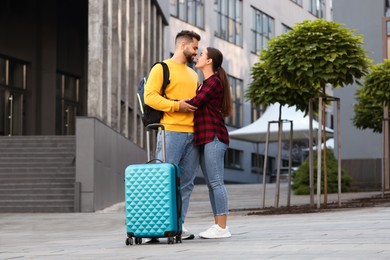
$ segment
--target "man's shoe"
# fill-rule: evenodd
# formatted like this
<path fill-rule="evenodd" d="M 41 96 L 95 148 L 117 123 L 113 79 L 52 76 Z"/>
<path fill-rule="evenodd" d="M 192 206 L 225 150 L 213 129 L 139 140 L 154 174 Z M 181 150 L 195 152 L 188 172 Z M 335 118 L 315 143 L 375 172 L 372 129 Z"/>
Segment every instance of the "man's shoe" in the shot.
<path fill-rule="evenodd" d="M 183 224 L 182 228 L 182 232 L 181 236 L 182 240 L 190 240 L 195 238 L 194 234 L 190 233 L 184 226 Z"/>
<path fill-rule="evenodd" d="M 158 243 L 161 241 L 157 238 L 145 238 L 145 243 Z"/>
<path fill-rule="evenodd" d="M 207 239 L 227 238 L 231 237 L 231 234 L 228 227 L 226 225 L 226 228 L 224 229 L 219 226 L 220 225 L 215 224 L 205 231 L 200 233 L 199 236 L 199 237 Z"/>

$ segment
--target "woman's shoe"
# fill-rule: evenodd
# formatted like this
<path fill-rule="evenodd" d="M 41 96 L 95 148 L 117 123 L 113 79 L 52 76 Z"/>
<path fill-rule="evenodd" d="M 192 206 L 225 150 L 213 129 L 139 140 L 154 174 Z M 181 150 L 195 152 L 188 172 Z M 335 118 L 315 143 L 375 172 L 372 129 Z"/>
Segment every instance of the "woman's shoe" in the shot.
<path fill-rule="evenodd" d="M 200 233 L 199 236 L 199 237 L 207 239 L 226 238 L 232 237 L 231 236 L 231 234 L 227 225 L 225 229 L 224 229 L 219 226 L 220 225 L 215 224 L 205 231 Z"/>

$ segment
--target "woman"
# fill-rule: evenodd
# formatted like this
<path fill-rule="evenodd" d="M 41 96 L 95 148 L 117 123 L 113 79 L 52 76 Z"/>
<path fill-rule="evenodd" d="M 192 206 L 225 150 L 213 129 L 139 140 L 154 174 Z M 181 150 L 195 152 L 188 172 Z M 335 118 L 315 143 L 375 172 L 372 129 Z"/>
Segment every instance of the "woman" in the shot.
<path fill-rule="evenodd" d="M 195 112 L 194 127 L 194 143 L 199 146 L 200 152 L 200 165 L 208 186 L 211 205 L 214 216 L 215 224 L 205 231 L 198 234 L 202 238 L 223 238 L 232 237 L 227 225 L 228 205 L 228 197 L 226 188 L 224 184 L 224 156 L 229 144 L 229 138 L 227 129 L 224 122 L 224 117 L 231 115 L 231 95 L 227 75 L 222 67 L 223 55 L 218 49 L 209 47 L 203 51 L 197 59 L 196 68 L 201 70 L 204 76 L 204 80 L 197 90 L 197 95 L 189 102 L 198 108 Z"/>

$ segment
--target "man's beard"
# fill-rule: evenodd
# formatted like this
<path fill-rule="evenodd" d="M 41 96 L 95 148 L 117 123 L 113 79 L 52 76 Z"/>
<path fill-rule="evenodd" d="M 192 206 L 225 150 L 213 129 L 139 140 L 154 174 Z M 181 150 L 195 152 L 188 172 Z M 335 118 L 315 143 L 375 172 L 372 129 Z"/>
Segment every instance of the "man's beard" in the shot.
<path fill-rule="evenodd" d="M 194 58 L 194 56 L 189 52 L 188 48 L 186 48 L 183 53 L 184 53 L 185 56 L 188 63 L 192 63 Z"/>

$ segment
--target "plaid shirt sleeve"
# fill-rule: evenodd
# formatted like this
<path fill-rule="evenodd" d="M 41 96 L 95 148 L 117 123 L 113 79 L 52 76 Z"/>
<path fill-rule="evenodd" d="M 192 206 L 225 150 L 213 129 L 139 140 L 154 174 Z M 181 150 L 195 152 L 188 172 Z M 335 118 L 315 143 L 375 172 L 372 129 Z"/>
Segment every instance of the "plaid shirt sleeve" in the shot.
<path fill-rule="evenodd" d="M 213 141 L 216 135 L 220 141 L 227 144 L 229 143 L 229 138 L 222 114 L 221 113 L 224 90 L 222 83 L 217 75 L 215 73 L 214 75 L 205 80 L 202 85 L 198 89 L 197 94 L 191 101 L 192 104 L 198 108 L 195 112 L 195 123 L 194 127 L 195 133 L 194 140 L 195 138 L 195 144 L 199 145 L 211 142 Z"/>

